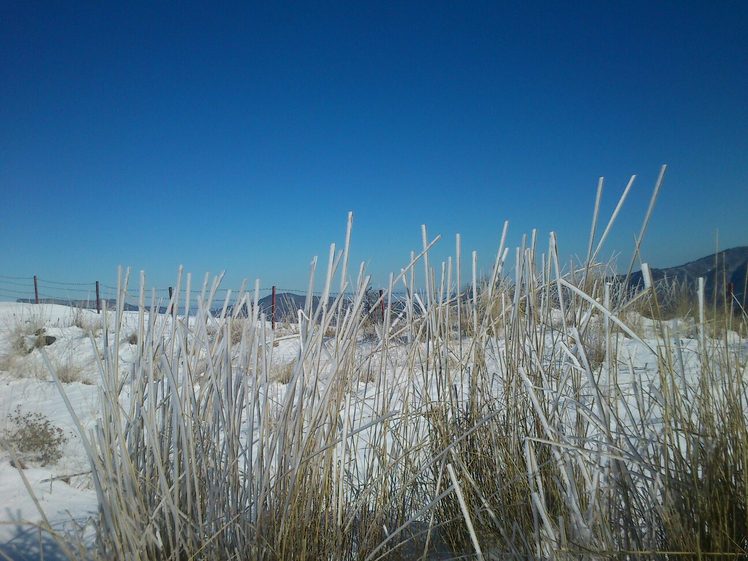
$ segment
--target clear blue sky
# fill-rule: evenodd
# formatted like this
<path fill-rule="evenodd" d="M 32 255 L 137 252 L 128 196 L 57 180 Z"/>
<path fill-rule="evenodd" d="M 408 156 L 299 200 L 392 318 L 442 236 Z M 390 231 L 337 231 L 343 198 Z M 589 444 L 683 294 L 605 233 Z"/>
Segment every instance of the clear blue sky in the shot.
<path fill-rule="evenodd" d="M 713 252 L 718 229 L 721 248 L 748 244 L 748 2 L 660 2 L 484 3 L 480 2 L 252 4 L 121 3 L 4 2 L 0 16 L 0 275 L 33 275 L 63 281 L 113 280 L 119 263 L 145 270 L 153 285 L 171 285 L 179 263 L 197 275 L 226 269 L 228 286 L 260 276 L 264 286 L 305 287 L 310 257 L 326 258 L 330 241 L 342 242 L 347 210 L 355 211 L 353 264 L 366 259 L 378 285 L 406 262 L 409 251 L 420 247 L 420 224 L 445 237 L 435 259 L 452 252 L 455 232 L 462 232 L 466 252 L 476 249 L 485 268 L 492 262 L 504 219 L 510 220 L 510 242 L 537 226 L 544 246 L 550 230 L 558 232 L 563 255 L 584 254 L 598 175 L 607 177 L 604 211 L 610 212 L 631 173 L 640 176 L 606 254 L 629 254 L 661 163 L 670 165 L 643 254 L 654 267 L 677 264 Z"/>

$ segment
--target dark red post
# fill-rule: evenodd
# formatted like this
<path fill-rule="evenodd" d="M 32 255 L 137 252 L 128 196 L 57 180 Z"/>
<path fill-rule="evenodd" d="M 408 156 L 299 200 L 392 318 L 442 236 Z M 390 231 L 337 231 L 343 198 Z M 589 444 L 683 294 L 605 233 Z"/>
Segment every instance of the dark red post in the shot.
<path fill-rule="evenodd" d="M 38 280 L 37 275 L 34 275 L 33 279 L 34 281 L 35 301 L 36 304 L 39 304 L 38 282 Z"/>
<path fill-rule="evenodd" d="M 274 284 L 272 287 L 271 310 L 271 325 L 273 330 L 275 330 L 276 314 L 276 287 Z"/>
<path fill-rule="evenodd" d="M 385 305 L 383 295 L 383 289 L 380 289 L 379 292 L 380 301 L 380 305 L 382 317 L 382 321 L 384 322 L 385 314 Z"/>
<path fill-rule="evenodd" d="M 98 315 L 100 312 L 100 289 L 99 280 L 95 281 L 96 301 L 96 309 Z"/>

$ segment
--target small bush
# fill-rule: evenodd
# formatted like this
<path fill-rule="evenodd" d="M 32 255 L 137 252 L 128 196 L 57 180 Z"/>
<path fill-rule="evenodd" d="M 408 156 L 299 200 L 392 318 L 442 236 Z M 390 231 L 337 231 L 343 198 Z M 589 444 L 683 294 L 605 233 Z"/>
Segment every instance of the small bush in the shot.
<path fill-rule="evenodd" d="M 23 328 L 16 329 L 12 337 L 12 348 L 13 352 L 19 355 L 27 355 L 35 350 L 52 344 L 56 341 L 56 337 L 46 335 L 46 330 L 42 328 L 37 329 L 31 333 L 27 333 Z"/>
<path fill-rule="evenodd" d="M 75 307 L 73 310 L 72 322 L 73 326 L 75 326 L 85 330 L 87 329 L 87 321 L 86 321 L 83 308 L 79 307 Z"/>
<path fill-rule="evenodd" d="M 287 384 L 291 381 L 293 374 L 295 363 L 293 361 L 289 363 L 284 365 L 274 365 L 273 369 L 272 369 L 270 378 L 272 382 L 277 382 L 281 384 Z"/>
<path fill-rule="evenodd" d="M 6 326 L 4 330 L 12 344 L 13 351 L 23 354 L 27 354 L 32 349 L 28 349 L 28 343 L 29 339 L 44 333 L 45 327 L 45 322 L 41 315 L 34 313 L 30 314 L 14 314 Z"/>
<path fill-rule="evenodd" d="M 229 319 L 229 326 L 231 343 L 235 345 L 239 344 L 241 342 L 245 327 L 246 320 L 237 318 L 235 319 Z"/>
<path fill-rule="evenodd" d="M 102 330 L 102 320 L 100 316 L 94 315 L 88 310 L 77 306 L 73 311 L 72 321 L 72 325 L 79 328 L 85 332 L 93 334 L 95 336 Z"/>
<path fill-rule="evenodd" d="M 211 341 L 215 342 L 220 337 L 224 337 L 224 329 L 228 326 L 228 338 L 234 346 L 240 343 L 242 339 L 245 327 L 246 319 L 241 317 L 234 318 L 230 317 L 224 318 L 216 318 L 215 322 L 205 327 Z"/>
<path fill-rule="evenodd" d="M 588 330 L 582 336 L 582 343 L 590 368 L 594 371 L 598 370 L 605 362 L 606 354 L 606 343 L 605 334 L 599 326 L 596 326 Z"/>
<path fill-rule="evenodd" d="M 71 363 L 67 363 L 62 365 L 57 368 L 57 375 L 61 383 L 70 383 L 74 382 L 81 381 L 81 367 L 75 365 Z"/>
<path fill-rule="evenodd" d="M 8 349 L 0 358 L 0 370 L 9 372 L 14 378 L 45 378 L 44 369 L 30 355 L 36 350 L 55 343 L 57 339 L 53 336 L 47 335 L 42 316 L 32 314 L 27 317 L 14 315 L 10 323 L 0 332 L 0 337 L 6 338 L 9 343 Z"/>
<path fill-rule="evenodd" d="M 7 416 L 12 426 L 4 431 L 1 441 L 4 447 L 13 449 L 19 455 L 22 462 L 38 462 L 43 466 L 55 463 L 62 457 L 62 448 L 68 439 L 63 430 L 51 423 L 47 417 L 40 413 L 22 412 L 18 405 L 14 412 Z"/>

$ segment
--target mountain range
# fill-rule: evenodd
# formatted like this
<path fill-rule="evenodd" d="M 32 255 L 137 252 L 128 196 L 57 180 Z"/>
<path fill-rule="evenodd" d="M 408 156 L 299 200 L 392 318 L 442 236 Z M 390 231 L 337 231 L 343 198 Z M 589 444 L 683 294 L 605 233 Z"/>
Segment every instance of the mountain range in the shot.
<path fill-rule="evenodd" d="M 729 291 L 737 301 L 745 308 L 746 298 L 746 284 L 748 280 L 748 246 L 742 246 L 721 251 L 678 266 L 660 269 L 650 268 L 653 280 L 656 284 L 664 280 L 677 282 L 684 288 L 695 295 L 698 285 L 698 278 L 702 276 L 705 280 L 705 292 L 706 300 L 710 301 L 716 297 L 718 304 Z M 633 289 L 644 285 L 642 272 L 638 271 L 631 274 L 630 285 Z"/>

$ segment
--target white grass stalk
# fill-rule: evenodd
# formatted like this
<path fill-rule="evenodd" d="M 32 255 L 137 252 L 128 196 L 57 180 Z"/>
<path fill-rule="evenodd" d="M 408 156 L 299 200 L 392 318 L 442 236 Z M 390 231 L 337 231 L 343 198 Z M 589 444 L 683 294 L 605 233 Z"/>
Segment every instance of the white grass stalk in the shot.
<path fill-rule="evenodd" d="M 636 260 L 640 259 L 640 249 L 645 235 L 662 185 L 664 180 L 665 173 L 667 169 L 667 165 L 662 165 L 645 215 L 640 231 L 635 241 L 635 246 L 633 256 L 626 275 L 626 283 L 627 285 Z"/>
<path fill-rule="evenodd" d="M 465 523 L 471 539 L 477 558 L 482 561 L 484 557 L 477 537 L 467 505 L 460 486 L 451 463 L 447 463 L 446 467 L 450 477 L 454 491 L 458 499 L 464 517 Z"/>
<path fill-rule="evenodd" d="M 312 260 L 305 309 L 297 311 L 298 334 L 275 338 L 259 309 L 260 284 L 216 300 L 222 276 L 204 279 L 195 310 L 190 306 L 191 278 L 188 274 L 183 296 L 179 280 L 166 318 L 154 292 L 147 312 L 145 274 L 140 275 L 137 360 L 125 368 L 116 349 L 123 330 L 128 277 L 124 270 L 118 277 L 118 299 L 95 360 L 101 379 L 102 412 L 95 431 L 87 435 L 58 378 L 54 380 L 82 436 L 100 506 L 96 561 L 134 559 L 148 561 L 270 559 L 377 559 L 410 551 L 429 556 L 433 544 L 447 541 L 453 556 L 472 553 L 488 558 L 666 556 L 665 551 L 694 554 L 744 555 L 735 521 L 747 488 L 741 470 L 747 453 L 744 364 L 727 358 L 728 341 L 707 337 L 703 279 L 699 299 L 699 339 L 676 342 L 662 323 L 644 337 L 631 310 L 643 299 L 598 276 L 597 255 L 632 185 L 631 179 L 599 240 L 595 240 L 603 190 L 599 187 L 585 263 L 561 269 L 556 235 L 550 235 L 548 252 L 538 258 L 536 231 L 515 250 L 514 277 L 505 276 L 507 223 L 488 280 L 478 281 L 477 253 L 472 253 L 471 274 L 464 294 L 460 236 L 455 238 L 454 257 L 433 268 L 427 229 L 422 227 L 422 247 L 389 281 L 377 305 L 386 302 L 384 318 L 371 327 L 363 308 L 371 282 L 363 263 L 347 296 L 351 215 L 342 252 L 331 245 L 318 307 L 314 293 L 317 259 Z M 282 381 L 276 374 L 280 356 L 295 356 Z M 712 548 L 705 536 L 714 527 L 727 538 Z M 407 293 L 402 307 L 396 307 L 394 288 L 403 286 Z M 241 338 L 231 340 L 231 325 L 242 321 Z M 688 369 L 708 372 L 695 385 Z M 175 312 L 182 297 L 188 317 Z M 725 516 L 708 509 L 723 504 Z M 342 294 L 331 298 L 333 281 Z M 649 281 L 646 296 L 659 287 Z M 273 343 L 296 347 L 276 350 Z"/>

